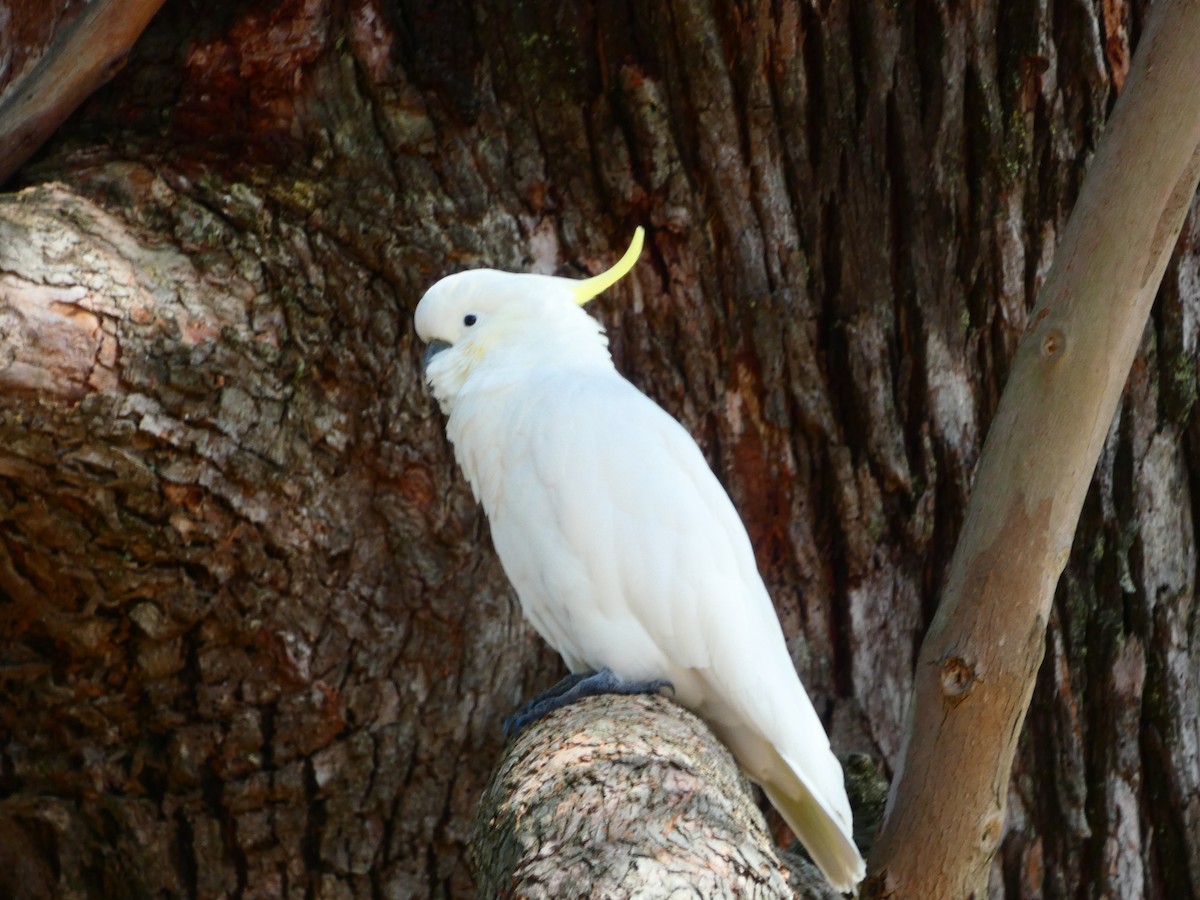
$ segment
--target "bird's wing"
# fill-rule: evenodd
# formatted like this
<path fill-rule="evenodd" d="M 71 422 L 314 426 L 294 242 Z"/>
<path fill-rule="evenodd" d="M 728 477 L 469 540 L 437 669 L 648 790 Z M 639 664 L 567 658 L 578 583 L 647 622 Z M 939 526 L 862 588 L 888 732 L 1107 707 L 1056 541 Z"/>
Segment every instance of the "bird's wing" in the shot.
<path fill-rule="evenodd" d="M 539 593 L 545 605 L 570 604 L 578 642 L 594 646 L 578 648 L 594 665 L 614 665 L 624 654 L 603 623 L 628 620 L 640 627 L 676 668 L 716 671 L 732 701 L 749 711 L 763 707 L 762 685 L 797 682 L 772 605 L 759 575 L 750 542 L 736 510 L 687 430 L 615 372 L 608 377 L 558 376 L 526 392 L 507 422 L 516 449 L 502 465 L 506 474 L 502 511 L 493 517 L 493 533 L 502 556 L 521 560 L 510 573 L 524 601 Z"/>
<path fill-rule="evenodd" d="M 527 447 L 521 458 L 508 461 L 503 514 L 493 519 L 493 532 L 502 555 L 522 557 L 521 575 L 513 578 L 521 595 L 555 591 L 560 597 L 544 597 L 545 604 L 570 603 L 579 649 L 592 666 L 607 665 L 618 671 L 621 662 L 644 648 L 631 634 L 636 625 L 676 667 L 707 668 L 711 662 L 713 617 L 722 615 L 710 599 L 725 596 L 727 609 L 745 603 L 744 579 L 758 578 L 748 540 L 730 502 L 691 437 L 676 421 L 615 373 L 609 377 L 563 378 L 545 386 L 512 424 Z M 774 614 L 765 595 L 749 601 L 767 606 L 749 614 L 752 619 Z M 639 663 L 630 657 L 624 674 L 631 678 Z M 534 548 L 528 540 L 531 534 L 550 544 Z M 528 569 L 541 567 L 535 577 Z"/>

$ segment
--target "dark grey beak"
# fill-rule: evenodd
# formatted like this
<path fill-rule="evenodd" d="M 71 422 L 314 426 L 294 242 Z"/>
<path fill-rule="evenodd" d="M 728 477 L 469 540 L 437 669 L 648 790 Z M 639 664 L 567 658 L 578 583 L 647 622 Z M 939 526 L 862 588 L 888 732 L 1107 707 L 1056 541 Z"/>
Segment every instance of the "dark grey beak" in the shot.
<path fill-rule="evenodd" d="M 449 348 L 451 345 L 445 341 L 435 340 L 429 343 L 425 350 L 423 358 L 423 371 L 428 369 L 429 364 L 438 353 Z"/>

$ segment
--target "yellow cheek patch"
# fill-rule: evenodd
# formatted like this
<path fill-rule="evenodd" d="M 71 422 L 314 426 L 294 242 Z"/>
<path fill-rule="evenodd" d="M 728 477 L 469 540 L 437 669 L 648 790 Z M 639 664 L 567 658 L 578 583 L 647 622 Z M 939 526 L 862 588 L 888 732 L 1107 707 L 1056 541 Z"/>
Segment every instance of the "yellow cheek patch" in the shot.
<path fill-rule="evenodd" d="M 637 226 L 631 244 L 621 259 L 607 271 L 579 282 L 572 290 L 578 305 L 583 305 L 616 283 L 630 271 L 637 261 L 643 248 L 644 240 L 644 228 Z"/>

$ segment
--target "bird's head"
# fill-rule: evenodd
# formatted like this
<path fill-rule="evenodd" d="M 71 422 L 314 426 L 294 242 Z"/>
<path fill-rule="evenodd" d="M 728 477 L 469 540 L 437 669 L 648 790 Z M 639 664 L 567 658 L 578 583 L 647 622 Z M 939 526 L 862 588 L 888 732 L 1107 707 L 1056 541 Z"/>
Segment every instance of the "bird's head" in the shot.
<path fill-rule="evenodd" d="M 470 270 L 445 277 L 430 287 L 418 304 L 415 314 L 416 333 L 427 345 L 424 357 L 425 374 L 440 404 L 452 404 L 469 376 L 483 365 L 527 365 L 560 353 L 567 359 L 599 351 L 607 359 L 606 341 L 599 323 L 580 308 L 628 273 L 640 254 L 644 239 L 644 229 L 637 227 L 631 245 L 619 262 L 604 273 L 582 280 L 544 275 L 511 273 L 488 269 Z"/>

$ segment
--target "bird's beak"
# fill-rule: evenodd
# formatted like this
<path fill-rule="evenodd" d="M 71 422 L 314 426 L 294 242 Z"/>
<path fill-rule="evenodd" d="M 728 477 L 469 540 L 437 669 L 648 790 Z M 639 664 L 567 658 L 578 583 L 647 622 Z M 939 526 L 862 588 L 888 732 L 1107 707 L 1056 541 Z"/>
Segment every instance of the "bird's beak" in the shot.
<path fill-rule="evenodd" d="M 426 347 L 423 357 L 423 371 L 427 370 L 431 362 L 436 355 L 444 350 L 448 349 L 451 345 L 445 341 L 433 340 Z"/>

